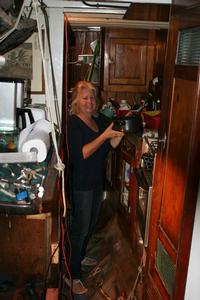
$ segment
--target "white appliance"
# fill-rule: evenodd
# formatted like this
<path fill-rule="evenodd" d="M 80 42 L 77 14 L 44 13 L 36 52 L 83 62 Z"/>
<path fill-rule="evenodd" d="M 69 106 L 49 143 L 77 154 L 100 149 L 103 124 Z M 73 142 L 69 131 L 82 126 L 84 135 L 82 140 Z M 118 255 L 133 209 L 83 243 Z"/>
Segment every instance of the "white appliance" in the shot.
<path fill-rule="evenodd" d="M 0 131 L 7 131 L 14 130 L 16 127 L 16 107 L 22 107 L 23 103 L 24 87 L 24 83 L 21 81 L 0 81 Z"/>

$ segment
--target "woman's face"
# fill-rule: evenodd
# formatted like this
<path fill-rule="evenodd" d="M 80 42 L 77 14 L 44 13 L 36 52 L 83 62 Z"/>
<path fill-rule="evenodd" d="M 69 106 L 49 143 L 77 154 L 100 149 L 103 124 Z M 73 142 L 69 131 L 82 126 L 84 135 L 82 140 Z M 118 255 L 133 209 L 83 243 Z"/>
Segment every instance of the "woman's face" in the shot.
<path fill-rule="evenodd" d="M 87 115 L 92 115 L 94 113 L 96 105 L 96 100 L 95 100 L 93 92 L 89 89 L 88 88 L 83 88 L 79 94 L 77 103 L 78 109 L 79 112 L 84 114 Z"/>

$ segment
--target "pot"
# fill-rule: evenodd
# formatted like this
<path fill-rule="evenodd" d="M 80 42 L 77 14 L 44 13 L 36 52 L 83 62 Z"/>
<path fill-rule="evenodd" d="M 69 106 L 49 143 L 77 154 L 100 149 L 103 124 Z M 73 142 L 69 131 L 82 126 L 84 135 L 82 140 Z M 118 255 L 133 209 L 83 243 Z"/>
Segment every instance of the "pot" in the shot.
<path fill-rule="evenodd" d="M 116 117 L 114 120 L 113 130 L 122 131 L 126 133 L 133 133 L 139 136 L 142 136 L 143 132 L 143 121 L 141 115 L 137 114 L 130 116 L 126 116 Z"/>

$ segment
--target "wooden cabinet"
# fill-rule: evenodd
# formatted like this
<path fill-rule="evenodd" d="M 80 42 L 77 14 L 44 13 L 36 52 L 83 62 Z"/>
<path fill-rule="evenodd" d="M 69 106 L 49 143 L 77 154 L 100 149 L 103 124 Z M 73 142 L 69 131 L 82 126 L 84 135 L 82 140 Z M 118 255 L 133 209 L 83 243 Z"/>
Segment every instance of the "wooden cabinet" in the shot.
<path fill-rule="evenodd" d="M 135 93 L 147 91 L 149 82 L 152 78 L 153 73 L 154 43 L 155 33 L 153 30 L 129 29 L 105 29 L 104 71 L 103 89 L 106 91 L 119 92 L 133 92 Z"/>
<path fill-rule="evenodd" d="M 20 204 L 18 209 L 16 209 L 17 213 L 15 213 L 13 208 L 12 212 L 0 204 L 0 243 L 1 247 L 0 254 L 0 272 L 5 275 L 5 278 L 13 278 L 15 285 L 21 287 L 25 287 L 26 284 L 32 282 L 36 284 L 40 284 L 45 282 L 47 286 L 58 287 L 60 262 L 59 257 L 60 232 L 61 220 L 61 210 L 58 189 L 58 174 L 54 167 L 57 158 L 53 152 L 51 160 L 48 165 L 48 172 L 44 184 L 45 193 L 43 198 L 39 201 L 41 204 L 35 212 L 30 214 L 27 209 L 23 209 L 23 204 Z M 22 210 L 20 213 L 20 205 Z"/>
<path fill-rule="evenodd" d="M 47 270 L 50 263 L 51 249 L 51 241 L 49 238 L 52 233 L 52 217 L 50 213 L 45 214 L 29 215 L 2 215 L 0 218 L 0 225 L 1 229 L 0 233 L 1 251 L 0 266 L 1 270 L 4 274 L 17 276 L 18 280 L 27 282 L 30 276 L 37 278 L 37 281 L 46 279 Z"/>
<path fill-rule="evenodd" d="M 134 234 L 133 231 L 134 227 L 133 224 L 135 216 L 135 210 L 136 190 L 134 178 L 134 169 L 137 165 L 140 157 L 141 138 L 131 135 L 125 137 L 119 151 L 118 156 L 119 157 L 118 170 L 117 183 L 119 195 L 118 197 L 119 203 L 119 213 L 121 222 L 125 227 L 127 231 L 130 238 L 132 239 Z"/>

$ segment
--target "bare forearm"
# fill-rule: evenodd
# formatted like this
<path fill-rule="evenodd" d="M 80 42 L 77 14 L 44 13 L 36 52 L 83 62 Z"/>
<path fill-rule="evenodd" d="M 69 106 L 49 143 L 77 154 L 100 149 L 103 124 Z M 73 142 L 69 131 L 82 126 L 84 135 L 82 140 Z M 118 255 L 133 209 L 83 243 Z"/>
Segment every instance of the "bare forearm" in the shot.
<path fill-rule="evenodd" d="M 111 123 L 106 129 L 104 132 L 91 142 L 83 146 L 82 150 L 84 159 L 86 159 L 94 153 L 105 141 L 109 139 L 112 147 L 115 148 L 117 147 L 121 140 L 124 135 L 124 133 L 117 131 L 112 130 L 113 123 Z"/>
<path fill-rule="evenodd" d="M 106 139 L 102 133 L 101 135 L 96 138 L 96 139 L 89 143 L 83 146 L 82 150 L 84 159 L 86 159 L 92 155 L 105 141 Z"/>

